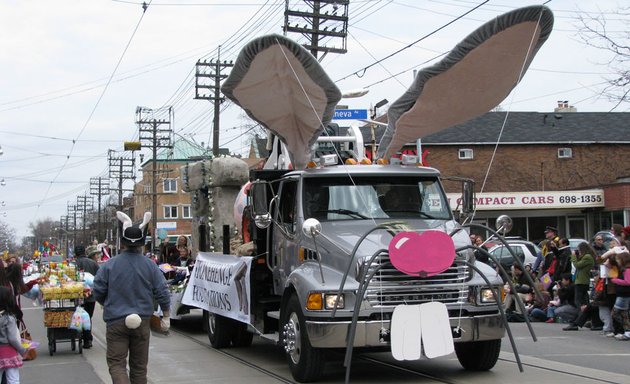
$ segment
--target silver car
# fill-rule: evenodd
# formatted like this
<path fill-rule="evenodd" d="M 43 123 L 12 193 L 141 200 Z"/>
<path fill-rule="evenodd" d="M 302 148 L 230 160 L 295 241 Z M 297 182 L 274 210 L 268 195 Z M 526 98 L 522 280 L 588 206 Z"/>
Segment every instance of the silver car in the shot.
<path fill-rule="evenodd" d="M 509 239 L 508 242 L 509 247 L 516 256 L 522 261 L 524 265 L 528 265 L 533 266 L 536 260 L 537 256 L 541 251 L 541 250 L 538 246 L 531 242 L 526 240 L 513 240 Z M 511 267 L 514 262 L 513 256 L 503 243 L 493 246 L 488 252 L 507 270 Z"/>

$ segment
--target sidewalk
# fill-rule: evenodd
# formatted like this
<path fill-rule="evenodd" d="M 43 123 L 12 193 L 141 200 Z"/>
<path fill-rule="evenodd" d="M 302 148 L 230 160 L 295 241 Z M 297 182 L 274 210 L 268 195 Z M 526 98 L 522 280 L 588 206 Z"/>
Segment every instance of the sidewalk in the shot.
<path fill-rule="evenodd" d="M 78 354 L 78 349 L 72 352 L 69 341 L 57 343 L 57 351 L 53 356 L 49 355 L 48 347 L 47 330 L 43 324 L 43 312 L 41 307 L 34 307 L 28 299 L 22 298 L 24 318 L 26 324 L 33 339 L 40 343 L 37 360 L 26 361 L 20 371 L 21 383 L 40 383 L 91 384 L 108 383 L 112 380 L 102 380 L 86 357 L 93 350 L 85 350 L 83 355 Z"/>
<path fill-rule="evenodd" d="M 175 332 L 171 332 L 170 336 L 164 337 L 152 335 L 150 345 L 150 354 L 148 370 L 148 382 L 152 384 L 185 384 L 220 382 L 226 384 L 234 383 L 255 382 L 259 384 L 270 383 L 277 383 L 277 381 L 256 370 Z M 41 307 L 32 307 L 30 300 L 23 300 L 23 310 L 25 314 L 25 321 L 34 340 L 40 342 L 37 360 L 25 362 L 21 372 L 21 383 L 41 383 L 48 382 L 70 384 L 88 384 L 111 383 L 106 361 L 105 327 L 100 306 L 97 304 L 93 319 L 93 332 L 94 340 L 92 349 L 84 349 L 82 354 L 71 350 L 70 343 L 58 343 L 56 353 L 51 357 L 48 352 L 46 329 L 43 325 L 43 313 Z M 195 328 L 201 324 L 195 323 Z"/>

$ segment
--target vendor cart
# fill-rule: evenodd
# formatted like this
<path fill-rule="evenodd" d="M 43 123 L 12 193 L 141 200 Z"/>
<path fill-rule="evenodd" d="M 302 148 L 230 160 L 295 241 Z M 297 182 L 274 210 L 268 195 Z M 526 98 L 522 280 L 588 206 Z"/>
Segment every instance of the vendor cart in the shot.
<path fill-rule="evenodd" d="M 57 342 L 69 342 L 71 346 L 71 350 L 75 352 L 78 343 L 78 353 L 82 354 L 81 332 L 70 328 L 70 324 L 74 313 L 78 306 L 82 304 L 83 293 L 65 292 L 59 291 L 51 292 L 42 289 L 43 297 L 44 325 L 47 329 L 48 347 L 51 356 L 56 352 Z"/>

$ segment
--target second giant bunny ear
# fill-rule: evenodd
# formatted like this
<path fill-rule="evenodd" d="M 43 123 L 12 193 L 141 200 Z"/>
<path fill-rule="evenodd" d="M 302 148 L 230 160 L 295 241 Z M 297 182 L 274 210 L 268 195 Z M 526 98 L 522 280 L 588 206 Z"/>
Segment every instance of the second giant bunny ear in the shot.
<path fill-rule="evenodd" d="M 247 44 L 240 53 L 229 76 L 225 81 L 221 89 L 225 96 L 243 108 L 249 116 L 278 136 L 286 145 L 295 169 L 303 169 L 311 158 L 311 148 L 333 116 L 335 107 L 341 97 L 340 91 L 328 76 L 314 56 L 299 44 L 285 37 L 278 35 L 268 35 L 256 39 Z"/>
<path fill-rule="evenodd" d="M 469 35 L 452 50 L 443 60 L 419 72 L 410 88 L 397 100 L 388 109 L 388 126 L 379 145 L 377 156 L 388 160 L 405 144 L 469 120 L 489 111 L 500 103 L 518 83 L 539 49 L 547 39 L 553 27 L 553 14 L 546 6 L 530 6 L 509 12 L 488 22 Z"/>

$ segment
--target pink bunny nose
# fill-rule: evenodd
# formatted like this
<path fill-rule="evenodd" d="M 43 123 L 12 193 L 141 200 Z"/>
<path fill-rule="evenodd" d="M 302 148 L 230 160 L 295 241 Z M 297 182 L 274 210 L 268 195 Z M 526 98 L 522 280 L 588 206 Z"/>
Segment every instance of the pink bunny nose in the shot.
<path fill-rule="evenodd" d="M 434 276 L 448 269 L 453 263 L 455 256 L 455 248 L 452 238 L 447 234 L 443 232 L 434 230 L 428 230 L 421 234 L 414 232 L 400 232 L 391 241 L 388 248 L 391 263 L 394 267 L 405 274 L 422 277 Z"/>

